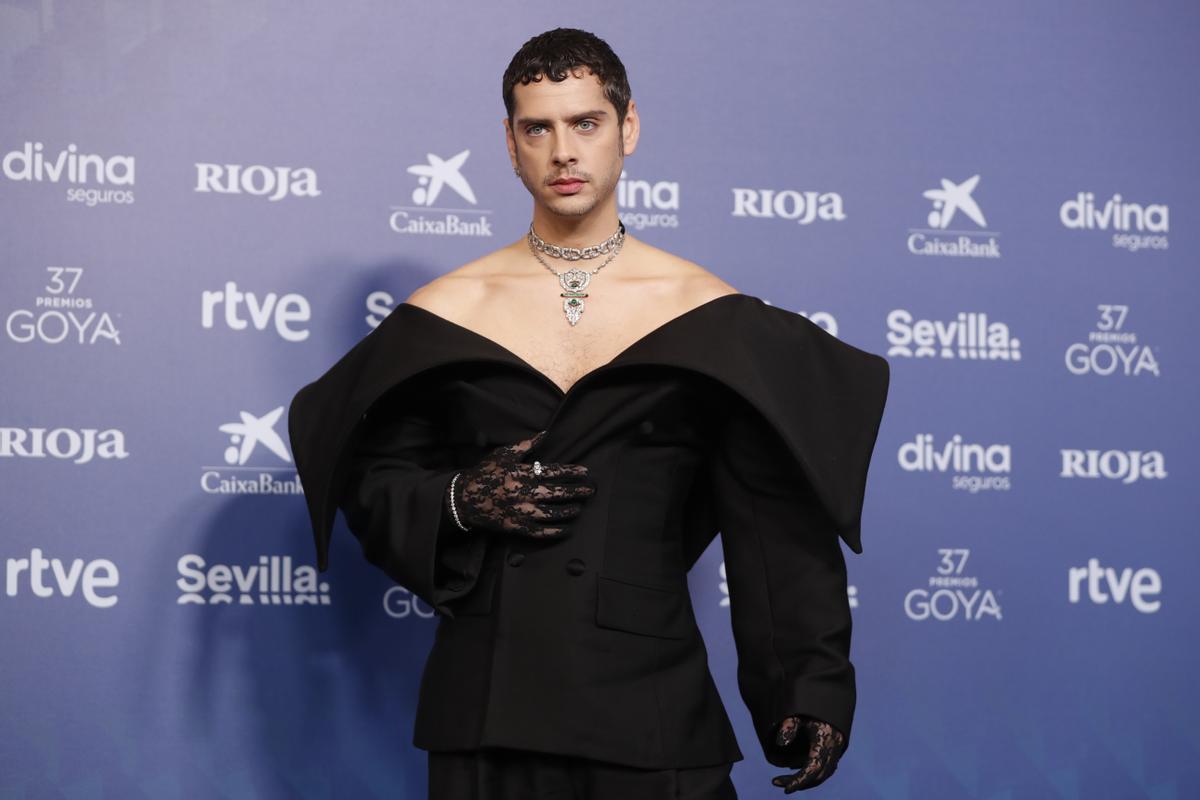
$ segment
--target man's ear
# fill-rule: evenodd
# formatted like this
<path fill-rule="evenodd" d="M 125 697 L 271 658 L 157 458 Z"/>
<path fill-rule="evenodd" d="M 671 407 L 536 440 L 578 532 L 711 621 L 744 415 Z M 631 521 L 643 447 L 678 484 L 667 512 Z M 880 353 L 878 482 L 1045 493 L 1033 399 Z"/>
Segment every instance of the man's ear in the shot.
<path fill-rule="evenodd" d="M 624 156 L 632 155 L 636 148 L 640 133 L 640 120 L 638 116 L 635 101 L 631 99 L 622 126 L 621 136 Z"/>
<path fill-rule="evenodd" d="M 505 131 L 506 145 L 510 158 L 511 165 L 516 169 L 517 164 L 515 140 L 512 131 L 509 119 L 506 117 L 501 120 Z"/>

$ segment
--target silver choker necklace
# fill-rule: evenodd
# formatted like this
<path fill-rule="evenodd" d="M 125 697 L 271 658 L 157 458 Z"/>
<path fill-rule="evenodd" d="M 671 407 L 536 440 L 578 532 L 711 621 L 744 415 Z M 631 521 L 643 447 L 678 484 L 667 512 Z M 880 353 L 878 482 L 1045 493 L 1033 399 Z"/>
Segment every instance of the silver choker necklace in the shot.
<path fill-rule="evenodd" d="M 567 248 L 549 244 L 537 235 L 531 223 L 527 237 L 528 244 L 535 258 L 559 279 L 564 313 L 568 322 L 574 327 L 584 310 L 584 299 L 588 296 L 586 290 L 593 276 L 619 254 L 624 243 L 626 231 L 623 223 L 619 221 L 617 232 L 600 244 L 583 248 Z M 608 253 L 608 258 L 592 271 L 575 268 L 557 272 L 541 257 L 540 252 L 567 261 L 593 259 Z"/>

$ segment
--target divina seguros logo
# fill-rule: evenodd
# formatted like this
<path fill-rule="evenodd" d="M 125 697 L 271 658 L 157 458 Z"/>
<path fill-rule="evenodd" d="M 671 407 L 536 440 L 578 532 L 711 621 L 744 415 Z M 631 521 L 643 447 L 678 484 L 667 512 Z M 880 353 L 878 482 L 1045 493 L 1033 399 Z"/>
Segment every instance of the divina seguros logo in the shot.
<path fill-rule="evenodd" d="M 1114 231 L 1111 237 L 1112 247 L 1133 252 L 1143 249 L 1168 249 L 1169 209 L 1165 204 L 1140 204 L 1126 201 L 1116 192 L 1101 206 L 1092 192 L 1079 192 L 1076 196 L 1064 202 L 1060 207 L 1059 218 L 1062 225 L 1068 229 L 1079 230 Z"/>
<path fill-rule="evenodd" d="M 42 142 L 26 141 L 21 148 L 4 153 L 0 160 L 0 175 L 12 182 L 31 183 L 74 184 L 66 189 L 66 200 L 92 207 L 101 204 L 127 205 L 135 202 L 132 188 L 107 188 L 112 187 L 133 187 L 135 180 L 135 157 L 126 155 L 105 156 L 80 152 L 76 144 L 71 143 L 57 153 L 47 150 Z"/>
<path fill-rule="evenodd" d="M 1012 457 L 1010 444 L 982 444 L 965 442 L 960 434 L 955 434 L 939 448 L 935 447 L 933 434 L 923 433 L 917 435 L 914 441 L 903 443 L 897 452 L 898 464 L 905 472 L 951 474 L 951 488 L 973 494 L 983 491 L 1006 491 L 1011 489 Z"/>
<path fill-rule="evenodd" d="M 679 228 L 680 189 L 679 183 L 670 181 L 651 182 L 647 180 L 629 178 L 627 171 L 622 170 L 617 186 L 617 199 L 620 219 L 627 229 L 639 230 L 647 228 Z"/>

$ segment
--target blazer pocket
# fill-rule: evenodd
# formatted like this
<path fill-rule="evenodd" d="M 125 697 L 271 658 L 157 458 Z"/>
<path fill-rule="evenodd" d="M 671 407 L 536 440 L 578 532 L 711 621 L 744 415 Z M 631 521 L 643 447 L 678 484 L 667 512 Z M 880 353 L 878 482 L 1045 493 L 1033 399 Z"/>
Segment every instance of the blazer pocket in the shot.
<path fill-rule="evenodd" d="M 450 601 L 449 605 L 456 616 L 474 616 L 487 615 L 492 612 L 496 581 L 498 570 L 493 566 L 485 565 L 475 586 L 471 590 L 461 597 Z"/>
<path fill-rule="evenodd" d="M 690 613 L 689 600 L 685 590 L 675 590 L 634 583 L 597 574 L 596 624 L 601 627 L 662 638 L 677 639 L 687 638 L 694 629 L 694 621 Z"/>

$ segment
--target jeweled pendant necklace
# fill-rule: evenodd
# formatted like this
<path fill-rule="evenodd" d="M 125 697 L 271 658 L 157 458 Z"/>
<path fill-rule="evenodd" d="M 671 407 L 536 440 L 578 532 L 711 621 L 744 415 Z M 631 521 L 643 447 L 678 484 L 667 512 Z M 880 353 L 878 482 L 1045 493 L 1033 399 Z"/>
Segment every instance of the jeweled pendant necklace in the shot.
<path fill-rule="evenodd" d="M 567 321 L 574 327 L 585 309 L 584 300 L 588 295 L 586 291 L 592 276 L 618 255 L 624 243 L 626 230 L 619 220 L 617 232 L 600 244 L 583 248 L 569 248 L 548 244 L 535 233 L 532 222 L 527 237 L 530 248 L 535 258 L 558 278 L 562 290 L 559 295 L 563 298 L 563 308 Z M 575 268 L 557 272 L 540 256 L 539 252 L 568 261 L 591 259 L 607 254 L 607 258 L 597 267 L 591 271 Z"/>

